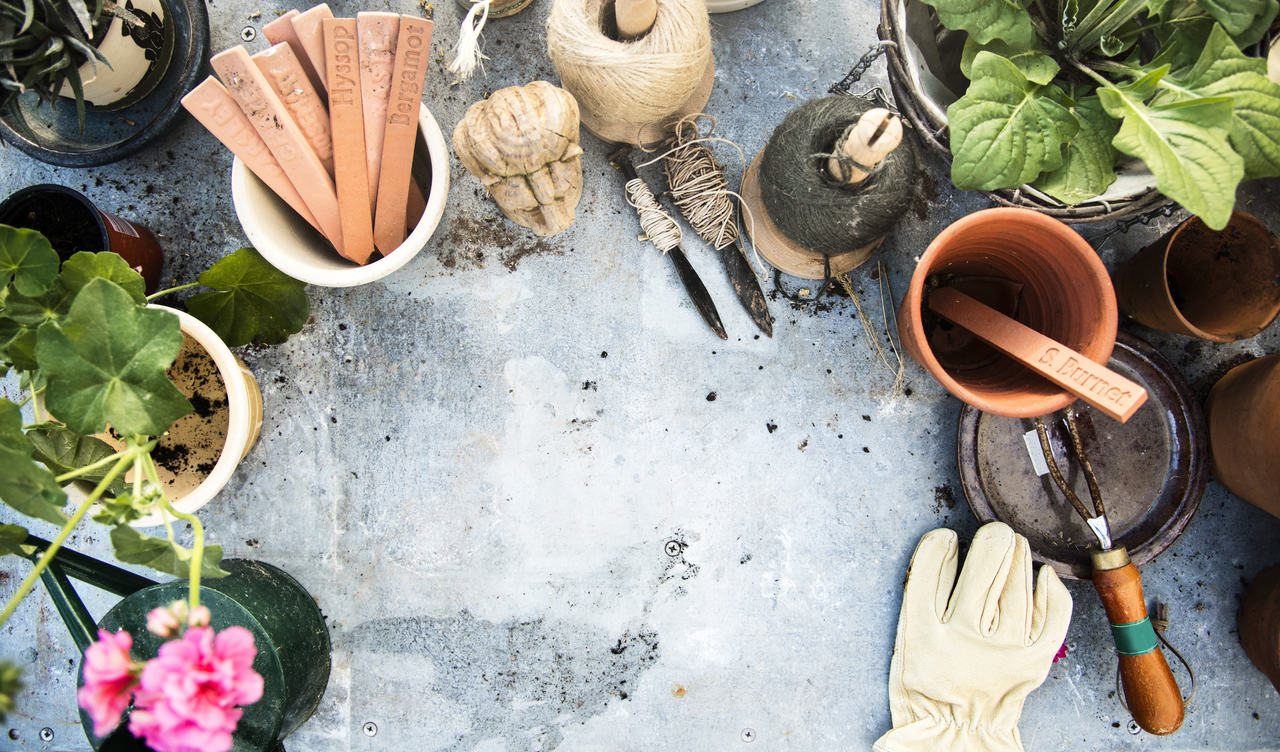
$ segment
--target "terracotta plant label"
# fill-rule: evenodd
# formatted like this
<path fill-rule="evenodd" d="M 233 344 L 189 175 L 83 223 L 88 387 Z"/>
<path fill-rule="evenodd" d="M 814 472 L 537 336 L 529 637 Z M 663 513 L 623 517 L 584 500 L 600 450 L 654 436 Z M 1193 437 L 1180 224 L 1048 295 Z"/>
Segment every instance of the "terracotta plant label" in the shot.
<path fill-rule="evenodd" d="M 1122 422 L 1126 422 L 1147 399 L 1146 389 L 1102 365 L 1094 362 L 1072 349 L 1044 335 L 952 288 L 939 288 L 928 295 L 928 305 L 930 309 L 969 331 L 1060 387 L 1079 397 L 1103 413 Z"/>
<path fill-rule="evenodd" d="M 333 142 L 330 130 L 329 115 L 324 103 L 309 80 L 299 60 L 287 43 L 281 43 L 253 55 L 254 62 L 263 73 L 306 137 L 309 144 L 329 173 L 333 175 Z"/>
<path fill-rule="evenodd" d="M 326 84 L 325 57 L 324 44 L 321 24 L 324 19 L 334 17 L 328 5 L 322 3 L 302 12 L 292 18 L 291 23 L 299 41 L 317 73 L 322 86 Z"/>
<path fill-rule="evenodd" d="M 372 216 L 368 194 L 368 184 L 361 85 L 358 65 L 357 21 L 351 18 L 335 19 L 324 19 L 322 26 L 325 43 L 327 80 L 329 91 L 329 109 L 332 120 L 337 189 L 346 257 L 363 264 L 368 262 L 374 251 L 372 232 Z"/>
<path fill-rule="evenodd" d="M 431 37 L 432 22 L 411 16 L 403 16 L 400 21 L 391 93 L 384 130 L 384 142 L 376 205 L 374 233 L 375 246 L 385 255 L 393 251 L 405 239 L 406 209 L 411 181 L 411 169 Z"/>
<path fill-rule="evenodd" d="M 390 96 L 400 18 L 399 14 L 376 12 L 362 12 L 357 15 L 360 83 L 363 102 L 363 112 L 366 136 L 366 148 L 371 206 L 376 204 L 376 196 L 382 156 L 386 111 Z"/>
<path fill-rule="evenodd" d="M 319 224 L 257 131 L 236 102 L 218 80 L 210 77 L 182 98 L 182 104 L 194 117 L 249 168 L 265 184 L 310 224 L 320 232 Z"/>
<path fill-rule="evenodd" d="M 287 109 L 243 47 L 238 46 L 214 56 L 211 61 L 213 67 L 252 124 L 257 130 L 319 223 L 323 233 L 341 254 L 343 250 L 339 208 L 333 181 L 319 159 L 308 144 L 305 135 L 289 115 Z"/>
<path fill-rule="evenodd" d="M 306 72 L 309 79 L 317 90 L 323 97 L 326 86 L 315 69 L 292 24 L 292 19 L 299 15 L 299 10 L 292 9 L 262 27 L 262 33 L 271 44 L 288 43 Z"/>

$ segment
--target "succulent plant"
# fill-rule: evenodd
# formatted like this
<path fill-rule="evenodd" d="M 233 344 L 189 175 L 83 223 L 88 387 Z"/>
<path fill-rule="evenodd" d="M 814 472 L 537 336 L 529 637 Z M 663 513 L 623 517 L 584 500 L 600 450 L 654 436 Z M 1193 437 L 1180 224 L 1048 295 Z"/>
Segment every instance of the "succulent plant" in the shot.
<path fill-rule="evenodd" d="M 0 0 L 0 110 L 7 108 L 18 95 L 28 91 L 37 92 L 41 102 L 54 100 L 67 85 L 73 93 L 81 129 L 85 118 L 85 102 L 80 67 L 87 62 L 109 64 L 93 44 L 94 32 L 108 16 L 129 14 L 110 0 Z"/>

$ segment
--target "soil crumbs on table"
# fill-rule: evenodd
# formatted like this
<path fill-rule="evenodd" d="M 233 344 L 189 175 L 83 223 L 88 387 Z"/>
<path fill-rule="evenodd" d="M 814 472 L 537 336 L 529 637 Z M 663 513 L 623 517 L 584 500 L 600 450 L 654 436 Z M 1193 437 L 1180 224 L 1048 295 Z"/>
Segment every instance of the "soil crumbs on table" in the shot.
<path fill-rule="evenodd" d="M 443 245 L 437 254 L 442 265 L 449 269 L 460 269 L 483 268 L 487 253 L 497 250 L 498 260 L 510 271 L 514 272 L 524 258 L 537 255 L 563 255 L 565 251 L 544 238 L 528 237 L 529 231 L 517 229 L 504 218 L 480 219 L 464 216 L 452 220 Z"/>
<path fill-rule="evenodd" d="M 220 455 L 226 439 L 229 423 L 229 410 L 226 393 L 216 363 L 194 339 L 184 336 L 183 347 L 167 375 L 192 404 L 194 411 L 174 423 L 167 434 L 161 438 L 152 454 L 166 491 L 172 497 L 180 497 L 190 492 L 211 473 Z"/>

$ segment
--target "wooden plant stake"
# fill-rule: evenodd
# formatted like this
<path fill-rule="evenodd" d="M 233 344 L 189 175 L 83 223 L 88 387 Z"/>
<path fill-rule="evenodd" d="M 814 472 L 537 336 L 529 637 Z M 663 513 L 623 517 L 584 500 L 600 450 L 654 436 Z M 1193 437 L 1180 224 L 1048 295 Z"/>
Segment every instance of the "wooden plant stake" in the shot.
<path fill-rule="evenodd" d="M 357 22 L 352 18 L 335 19 L 327 18 L 321 23 L 325 43 L 326 63 L 325 67 L 329 92 L 329 111 L 333 126 L 335 174 L 346 257 L 364 265 L 373 254 L 372 217 L 367 191 L 368 185 L 363 113 L 358 61 Z"/>
<path fill-rule="evenodd" d="M 411 182 L 411 169 L 417 131 L 423 86 L 429 57 L 432 22 L 412 16 L 402 16 L 398 35 L 390 101 L 388 106 L 384 134 L 383 154 L 374 219 L 374 240 L 376 246 L 385 256 L 395 250 L 405 239 L 406 212 Z"/>

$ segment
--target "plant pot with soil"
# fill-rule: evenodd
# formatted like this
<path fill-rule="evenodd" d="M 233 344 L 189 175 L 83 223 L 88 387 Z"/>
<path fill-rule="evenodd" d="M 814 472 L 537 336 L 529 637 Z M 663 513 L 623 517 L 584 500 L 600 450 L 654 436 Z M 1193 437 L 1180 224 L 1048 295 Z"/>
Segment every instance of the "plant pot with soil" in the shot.
<path fill-rule="evenodd" d="M 152 232 L 141 225 L 103 211 L 83 194 L 70 188 L 54 184 L 39 184 L 20 189 L 0 203 L 0 224 L 37 231 L 44 235 L 64 262 L 79 250 L 93 253 L 109 251 L 120 255 L 132 269 L 143 276 L 148 295 L 159 288 L 164 253 Z"/>
<path fill-rule="evenodd" d="M 1149 210 L 1168 197 L 1204 219 L 1211 228 L 1222 229 L 1231 214 L 1237 184 L 1244 178 L 1280 175 L 1280 85 L 1266 78 L 1266 61 L 1241 53 L 1262 38 L 1276 13 L 1276 4 L 1256 3 L 1238 9 L 1231 4 L 1102 0 L 1089 6 L 1055 0 L 1039 3 L 973 3 L 957 0 L 882 0 L 880 35 L 888 42 L 890 80 L 897 100 L 926 143 L 950 161 L 952 182 L 959 188 L 981 190 L 998 203 L 1029 207 L 1070 222 L 1112 219 Z"/>
<path fill-rule="evenodd" d="M 60 527 L 58 534 L 0 614 L 1 627 L 87 514 L 108 527 L 117 559 L 192 578 L 192 608 L 198 605 L 198 573 L 203 559 L 217 576 L 220 547 L 205 547 L 199 520 L 192 513 L 226 482 L 256 436 L 262 408 L 251 376 L 226 348 L 251 342 L 278 343 L 302 328 L 310 312 L 304 285 L 276 271 L 251 249 L 242 249 L 222 259 L 187 287 L 202 285 L 213 289 L 192 295 L 185 304 L 191 316 L 148 304 L 143 279 L 116 254 L 79 252 L 62 262 L 45 237 L 36 231 L 0 225 L 0 363 L 6 371 L 16 371 L 25 400 L 0 400 L 0 499 L 19 513 Z M 18 525 L 0 524 L 0 553 L 18 553 L 28 531 Z M 170 471 L 194 470 L 199 481 L 172 485 L 159 469 L 166 454 L 179 461 Z M 187 548 L 176 541 L 173 519 L 191 525 L 195 542 Z M 143 535 L 134 525 L 164 523 L 167 539 Z M 69 515 L 67 485 L 87 482 L 92 490 L 76 496 Z M 215 369 L 226 393 L 224 414 L 221 391 L 205 391 Z M 191 424 L 204 430 L 188 434 L 183 419 L 195 411 Z M 0 684 L 15 673 L 8 667 L 0 667 Z M 189 380 L 196 387 L 185 393 L 180 387 Z M 0 696 L 13 690 L 0 685 Z"/>
<path fill-rule="evenodd" d="M 0 0 L 0 137 L 36 159 L 64 166 L 102 165 L 132 153 L 165 130 L 179 111 L 179 99 L 193 86 L 207 59 L 209 32 L 205 3 L 189 0 Z"/>

